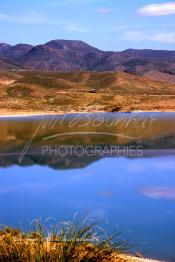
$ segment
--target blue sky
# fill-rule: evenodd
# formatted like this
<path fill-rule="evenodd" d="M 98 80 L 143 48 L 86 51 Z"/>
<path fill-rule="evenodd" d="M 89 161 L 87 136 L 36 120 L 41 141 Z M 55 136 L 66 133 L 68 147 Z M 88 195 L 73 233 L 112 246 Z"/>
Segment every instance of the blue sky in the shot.
<path fill-rule="evenodd" d="M 53 39 L 65 39 L 82 40 L 102 50 L 123 50 L 129 48 L 175 49 L 175 2 L 156 0 L 101 0 L 12 0 L 0 0 L 0 42 L 4 42 L 12 44 L 20 43 L 41 44 Z"/>

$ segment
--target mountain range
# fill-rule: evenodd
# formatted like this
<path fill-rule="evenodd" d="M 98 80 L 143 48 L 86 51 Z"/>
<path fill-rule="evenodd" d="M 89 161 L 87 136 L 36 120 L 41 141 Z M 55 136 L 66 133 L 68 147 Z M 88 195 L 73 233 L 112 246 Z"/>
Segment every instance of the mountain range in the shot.
<path fill-rule="evenodd" d="M 63 40 L 54 40 L 45 44 L 34 46 L 26 44 L 18 44 L 14 46 L 3 43 L 0 43 L 0 69 L 21 70 L 25 69 L 29 70 L 52 71 L 64 72 L 79 71 L 94 71 L 98 72 L 107 71 L 119 71 L 139 75 L 149 79 L 156 80 L 173 84 L 175 83 L 175 51 L 157 50 L 153 50 L 145 49 L 141 50 L 133 49 L 129 49 L 119 52 L 107 51 L 103 51 L 91 46 L 83 41 Z"/>

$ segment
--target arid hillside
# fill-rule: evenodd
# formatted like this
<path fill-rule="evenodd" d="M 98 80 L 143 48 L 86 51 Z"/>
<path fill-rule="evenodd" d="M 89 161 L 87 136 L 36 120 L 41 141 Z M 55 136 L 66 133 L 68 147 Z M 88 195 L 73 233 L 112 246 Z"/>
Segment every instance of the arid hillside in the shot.
<path fill-rule="evenodd" d="M 21 70 L 12 70 L 8 71 L 0 71 L 0 113 L 15 112 L 15 113 L 26 112 L 58 113 L 67 112 L 80 112 L 84 111 L 89 112 L 96 112 L 100 111 L 111 112 L 126 111 L 128 112 L 136 110 L 151 111 L 175 111 L 175 84 L 166 83 L 147 79 L 146 78 L 122 72 L 69 72 L 67 73 L 51 72 L 27 71 Z"/>

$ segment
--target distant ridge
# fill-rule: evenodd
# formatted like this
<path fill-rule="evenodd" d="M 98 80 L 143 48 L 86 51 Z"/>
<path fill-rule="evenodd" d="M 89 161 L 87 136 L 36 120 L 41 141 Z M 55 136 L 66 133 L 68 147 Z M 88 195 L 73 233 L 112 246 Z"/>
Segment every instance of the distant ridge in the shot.
<path fill-rule="evenodd" d="M 175 51 L 157 50 L 153 50 L 145 49 L 141 50 L 135 49 L 128 49 L 122 52 L 102 51 L 82 41 L 72 40 L 53 40 L 44 44 L 35 46 L 24 44 L 20 44 L 13 46 L 3 43 L 0 44 L 0 57 L 4 59 L 10 59 L 12 64 L 16 64 L 20 67 L 32 70 L 57 71 L 61 72 L 80 71 L 118 71 L 125 72 L 147 77 L 148 78 L 156 80 L 161 80 L 167 82 L 175 83 Z M 17 69 L 15 65 L 13 69 Z M 3 66 L 1 62 L 1 69 Z M 7 67 L 6 63 L 5 69 Z"/>

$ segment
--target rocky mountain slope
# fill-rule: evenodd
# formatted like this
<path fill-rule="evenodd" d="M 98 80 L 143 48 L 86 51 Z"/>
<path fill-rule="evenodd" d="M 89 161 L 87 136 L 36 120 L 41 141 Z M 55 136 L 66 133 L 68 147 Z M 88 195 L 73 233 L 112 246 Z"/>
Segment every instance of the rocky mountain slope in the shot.
<path fill-rule="evenodd" d="M 34 46 L 23 44 L 12 46 L 5 44 L 0 44 L 0 57 L 13 60 L 14 65 L 14 69 L 16 69 L 16 63 L 22 68 L 33 70 L 58 71 L 60 72 L 81 71 L 119 71 L 126 72 L 146 77 L 155 80 L 161 80 L 165 82 L 174 83 L 175 81 L 175 51 L 147 50 L 149 49 L 141 50 L 130 49 L 120 52 L 105 52 L 91 46 L 82 41 L 60 40 L 54 40 L 42 45 Z"/>
<path fill-rule="evenodd" d="M 0 46 L 0 57 L 3 57 L 16 60 L 24 55 L 31 50 L 33 46 L 25 44 L 20 44 L 13 46 L 7 44 L 1 43 Z"/>
<path fill-rule="evenodd" d="M 0 58 L 0 70 L 19 70 L 23 68 L 19 63 L 14 61 L 15 60 L 11 60 L 7 58 Z"/>

